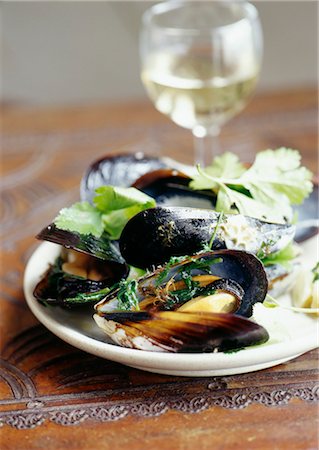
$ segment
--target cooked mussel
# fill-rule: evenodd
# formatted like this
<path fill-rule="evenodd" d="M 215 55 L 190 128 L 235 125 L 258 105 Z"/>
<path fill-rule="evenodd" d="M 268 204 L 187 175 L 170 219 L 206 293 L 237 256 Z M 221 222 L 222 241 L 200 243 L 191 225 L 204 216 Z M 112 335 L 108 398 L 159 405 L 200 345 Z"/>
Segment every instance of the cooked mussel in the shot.
<path fill-rule="evenodd" d="M 264 300 L 268 287 L 266 275 L 261 262 L 253 255 L 247 252 L 232 250 L 211 251 L 184 258 L 177 262 L 173 261 L 140 279 L 120 284 L 95 306 L 96 313 L 94 317 L 96 322 L 114 342 L 129 347 L 160 351 L 209 351 L 236 348 L 258 343 L 268 338 L 267 332 L 256 324 L 240 317 L 251 315 L 253 305 Z"/>
<path fill-rule="evenodd" d="M 173 259 L 167 264 L 142 278 L 137 282 L 133 280 L 136 285 L 133 293 L 136 297 L 136 308 L 132 307 L 132 303 L 127 306 L 121 302 L 121 308 L 153 311 L 158 310 L 195 310 L 190 306 L 204 297 L 212 305 L 208 306 L 203 302 L 197 303 L 201 311 L 230 312 L 245 316 L 250 316 L 252 312 L 252 307 L 254 303 L 263 301 L 266 295 L 268 286 L 267 278 L 262 263 L 253 255 L 244 251 L 230 250 L 220 250 L 201 253 L 190 257 L 183 257 L 177 262 Z M 100 302 L 95 307 L 98 313 L 103 312 L 110 312 L 118 310 L 121 301 L 120 294 L 123 289 L 119 286 L 113 290 Z M 229 294 L 231 305 L 226 302 L 227 296 L 222 299 L 217 294 Z M 210 299 L 211 294 L 214 298 L 215 302 Z"/>
<path fill-rule="evenodd" d="M 111 286 L 120 280 L 127 277 L 129 269 L 121 255 L 116 244 L 103 236 L 99 239 L 91 235 L 84 235 L 79 233 L 62 230 L 51 224 L 40 232 L 36 237 L 41 240 L 46 240 L 61 245 L 61 254 L 49 268 L 35 288 L 34 295 L 40 302 L 68 306 L 80 306 L 87 303 L 94 303 L 104 296 Z"/>
<path fill-rule="evenodd" d="M 278 251 L 286 246 L 293 238 L 295 229 L 293 225 L 283 225 L 264 222 L 253 218 L 241 215 L 221 214 L 214 211 L 194 208 L 168 207 L 158 207 L 143 211 L 132 218 L 125 227 L 120 238 L 120 247 L 121 253 L 127 262 L 137 267 L 147 268 L 161 264 L 168 261 L 170 257 L 196 253 L 211 241 L 211 249 L 219 249 L 223 248 L 245 250 L 257 254 L 265 255 Z"/>
<path fill-rule="evenodd" d="M 133 154 L 109 154 L 92 163 L 87 170 L 82 178 L 80 190 L 81 194 L 81 199 L 91 202 L 95 194 L 95 189 L 104 185 L 109 185 L 127 187 L 131 186 L 139 177 L 151 171 L 168 167 L 167 163 L 163 159 L 147 156 L 140 152 Z"/>
<path fill-rule="evenodd" d="M 105 296 L 111 286 L 119 280 L 127 277 L 128 273 L 128 268 L 125 264 L 121 264 L 109 261 L 104 261 L 89 255 L 72 250 L 62 249 L 60 256 L 55 261 L 48 269 L 34 289 L 34 295 L 41 303 L 72 307 L 81 306 L 87 304 L 93 304 Z"/>

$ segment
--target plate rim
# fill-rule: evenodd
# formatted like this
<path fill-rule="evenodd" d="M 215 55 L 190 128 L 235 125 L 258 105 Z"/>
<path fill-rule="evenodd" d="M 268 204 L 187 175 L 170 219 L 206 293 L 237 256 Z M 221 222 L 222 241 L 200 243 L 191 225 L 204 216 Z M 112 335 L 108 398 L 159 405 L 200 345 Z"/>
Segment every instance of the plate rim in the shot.
<path fill-rule="evenodd" d="M 275 366 L 277 360 L 292 359 L 303 353 L 318 347 L 318 323 L 317 327 L 317 333 L 310 333 L 303 337 L 296 340 L 275 343 L 264 346 L 256 346 L 230 354 L 222 353 L 178 353 L 156 352 L 127 348 L 105 342 L 86 335 L 61 323 L 56 319 L 49 316 L 45 313 L 45 307 L 38 302 L 33 295 L 34 281 L 32 285 L 32 268 L 38 257 L 45 253 L 49 252 L 50 257 L 46 259 L 47 264 L 54 255 L 53 249 L 57 250 L 61 246 L 48 242 L 42 242 L 34 251 L 28 261 L 24 273 L 23 288 L 27 304 L 37 319 L 50 331 L 64 341 L 75 347 L 92 354 L 124 364 L 137 366 L 155 370 L 158 369 L 178 372 L 180 371 L 191 372 L 210 371 L 226 369 L 239 369 L 245 367 L 255 370 L 251 367 L 273 361 Z M 185 367 L 186 364 L 194 366 L 194 370 Z"/>

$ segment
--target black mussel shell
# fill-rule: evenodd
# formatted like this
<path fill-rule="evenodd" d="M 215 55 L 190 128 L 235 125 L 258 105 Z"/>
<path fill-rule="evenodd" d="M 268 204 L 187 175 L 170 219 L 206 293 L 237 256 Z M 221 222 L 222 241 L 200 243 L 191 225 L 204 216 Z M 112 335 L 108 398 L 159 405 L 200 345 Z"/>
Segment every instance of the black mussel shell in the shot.
<path fill-rule="evenodd" d="M 81 199 L 91 202 L 95 194 L 95 189 L 104 185 L 110 185 L 124 187 L 129 187 L 141 176 L 151 171 L 168 167 L 164 161 L 158 158 L 145 156 L 144 154 L 139 152 L 135 154 L 109 154 L 91 164 L 85 173 L 81 181 L 80 194 L 81 192 Z"/>
<path fill-rule="evenodd" d="M 257 302 L 263 302 L 266 296 L 268 288 L 268 283 L 264 268 L 260 260 L 250 253 L 234 250 L 218 250 L 220 251 L 207 252 L 196 255 L 189 261 L 184 264 L 184 268 L 195 260 L 206 261 L 212 260 L 210 267 L 210 274 L 217 276 L 223 279 L 229 279 L 235 281 L 244 291 L 239 307 L 235 314 L 249 317 L 252 313 L 252 306 Z M 181 263 L 178 263 L 171 268 L 166 277 L 166 281 L 173 276 L 179 268 Z M 140 286 L 142 290 L 147 288 L 147 284 L 153 281 L 151 277 L 140 282 Z M 206 270 L 196 269 L 190 271 L 192 276 L 203 273 L 207 273 Z"/>
<path fill-rule="evenodd" d="M 278 251 L 286 246 L 294 238 L 295 226 L 268 223 L 252 218 L 240 215 L 224 214 L 219 224 L 220 213 L 204 209 L 173 207 L 158 207 L 143 211 L 132 218 L 126 225 L 120 238 L 120 250 L 127 263 L 137 267 L 147 268 L 167 262 L 171 256 L 177 256 L 193 254 L 200 251 L 210 240 L 215 233 L 212 249 L 230 248 L 247 250 L 256 254 L 262 250 L 265 255 Z M 239 227 L 245 227 L 244 231 L 246 235 L 245 242 L 228 233 L 237 223 Z"/>
<path fill-rule="evenodd" d="M 160 169 L 147 173 L 135 181 L 135 182 L 132 186 L 142 191 L 156 200 L 157 205 L 172 206 L 204 207 L 209 208 L 214 208 L 216 201 L 216 195 L 211 191 L 195 191 L 188 187 L 190 179 L 187 175 L 175 169 Z"/>
<path fill-rule="evenodd" d="M 101 277 L 99 281 L 80 277 L 64 272 L 63 268 L 64 258 L 58 257 L 53 265 L 51 265 L 40 281 L 36 286 L 33 293 L 36 299 L 42 303 L 70 307 L 78 307 L 87 304 L 94 304 L 101 298 L 90 294 L 98 292 L 107 287 L 111 287 L 119 280 L 128 276 L 128 268 L 125 264 L 120 264 L 108 261 L 96 260 L 95 270 L 99 270 Z"/>
<path fill-rule="evenodd" d="M 122 328 L 125 333 L 125 340 L 118 342 L 122 345 L 141 349 L 150 350 L 149 346 L 142 347 L 145 339 L 163 351 L 176 352 L 202 352 L 229 351 L 266 342 L 269 338 L 268 332 L 261 326 L 250 320 L 230 314 L 225 314 L 166 311 L 164 312 L 140 312 L 100 314 L 96 321 L 104 330 L 102 318 L 106 321 L 114 321 L 117 328 Z"/>
<path fill-rule="evenodd" d="M 95 257 L 99 259 L 115 262 L 121 264 L 126 264 L 120 253 L 116 242 L 110 240 L 106 237 L 97 238 L 92 235 L 85 235 L 75 232 L 58 229 L 55 224 L 50 224 L 35 237 L 40 240 L 44 240 L 58 244 L 68 249 L 72 249 Z"/>

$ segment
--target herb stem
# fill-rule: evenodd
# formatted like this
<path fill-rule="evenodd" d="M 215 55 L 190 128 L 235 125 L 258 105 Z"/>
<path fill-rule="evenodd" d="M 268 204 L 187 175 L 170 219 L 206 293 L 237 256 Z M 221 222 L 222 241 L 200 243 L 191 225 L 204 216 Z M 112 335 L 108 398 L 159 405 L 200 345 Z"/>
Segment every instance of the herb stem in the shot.
<path fill-rule="evenodd" d="M 214 241 L 219 227 L 223 219 L 224 213 L 222 212 L 224 211 L 220 212 L 219 217 L 213 232 L 209 242 L 208 246 L 211 251 L 212 247 Z"/>
<path fill-rule="evenodd" d="M 109 293 L 110 289 L 111 288 L 107 287 L 100 290 L 94 292 L 88 293 L 80 293 L 73 297 L 64 298 L 63 303 L 69 304 L 73 304 L 82 303 L 80 304 L 90 303 L 94 302 L 99 301 Z"/>
<path fill-rule="evenodd" d="M 265 305 L 267 308 L 267 304 L 268 302 L 268 306 L 270 306 L 274 305 L 278 307 L 296 312 L 312 314 L 318 314 L 319 312 L 319 308 L 304 308 L 289 306 L 284 306 L 273 297 L 269 294 L 267 294 L 266 299 Z M 268 299 L 271 301 L 267 302 Z"/>

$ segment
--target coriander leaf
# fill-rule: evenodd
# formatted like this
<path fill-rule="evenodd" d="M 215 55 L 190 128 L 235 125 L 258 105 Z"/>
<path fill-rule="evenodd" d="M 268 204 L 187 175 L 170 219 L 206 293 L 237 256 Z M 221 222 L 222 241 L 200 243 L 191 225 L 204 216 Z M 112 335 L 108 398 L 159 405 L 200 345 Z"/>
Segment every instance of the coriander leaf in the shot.
<path fill-rule="evenodd" d="M 119 238 L 124 227 L 129 220 L 138 213 L 144 209 L 139 205 L 128 207 L 127 208 L 110 212 L 107 214 L 102 214 L 102 218 L 103 224 L 105 230 L 108 234 L 111 239 L 119 239 Z"/>
<path fill-rule="evenodd" d="M 127 280 L 129 281 L 133 279 L 137 279 L 146 275 L 146 270 L 138 268 L 133 266 L 129 266 L 130 269 L 129 272 Z"/>
<path fill-rule="evenodd" d="M 310 171 L 300 165 L 300 154 L 295 150 L 281 148 L 277 150 L 266 150 L 258 154 L 253 165 L 237 177 L 232 175 L 233 171 L 232 165 L 229 174 L 226 169 L 221 176 L 216 176 L 214 170 L 209 171 L 198 168 L 199 173 L 190 184 L 193 189 L 213 189 L 217 196 L 216 210 L 225 212 L 240 213 L 263 220 L 280 223 L 291 221 L 293 217 L 292 204 L 300 204 L 310 193 L 313 187 L 311 180 L 312 175 Z"/>
<path fill-rule="evenodd" d="M 239 213 L 248 216 L 256 218 L 262 220 L 267 220 L 271 222 L 282 222 L 282 216 L 281 211 L 279 211 L 259 202 L 258 201 L 232 189 L 227 187 L 226 185 L 222 185 L 220 189 L 217 196 L 216 210 L 221 211 L 225 213 Z"/>
<path fill-rule="evenodd" d="M 206 167 L 205 170 L 206 173 L 211 176 L 222 177 L 226 176 L 230 178 L 236 178 L 242 175 L 246 171 L 245 167 L 239 160 L 238 156 L 230 152 L 226 152 L 221 155 L 216 157 L 213 161 L 211 165 Z M 217 188 L 217 184 L 212 181 L 210 186 L 207 186 L 207 180 L 203 179 L 201 175 L 195 175 L 192 182 L 190 183 L 190 187 L 194 189 L 212 189 Z"/>
<path fill-rule="evenodd" d="M 87 202 L 79 202 L 74 204 L 68 208 L 63 208 L 59 213 L 59 214 L 54 221 L 56 227 L 62 230 L 77 232 L 81 234 L 86 235 L 90 234 L 96 237 L 100 237 L 103 232 L 103 225 L 101 217 L 101 213 L 95 208 Z"/>
<path fill-rule="evenodd" d="M 268 255 L 265 257 L 261 258 L 261 260 L 265 266 L 276 264 L 280 264 L 281 265 L 287 269 L 290 269 L 292 260 L 297 256 L 297 252 L 295 246 L 290 242 L 285 248 L 278 252 Z"/>
<path fill-rule="evenodd" d="M 93 200 L 93 202 L 97 209 L 103 213 L 106 213 L 124 209 L 129 207 L 138 205 L 145 206 L 148 208 L 155 207 L 156 205 L 154 199 L 135 188 L 126 188 L 110 186 L 102 186 L 96 189 L 96 195 Z"/>
<path fill-rule="evenodd" d="M 122 188 L 110 186 L 103 186 L 95 190 L 97 194 L 94 198 L 93 201 L 97 209 L 102 215 L 102 221 L 104 229 L 108 234 L 110 239 L 119 239 L 122 231 L 127 222 L 134 216 L 145 209 L 151 208 L 156 206 L 155 200 L 142 192 L 134 188 Z"/>
<path fill-rule="evenodd" d="M 312 190 L 312 185 L 311 181 L 312 175 L 310 171 L 304 167 L 300 166 L 301 157 L 298 151 L 285 148 L 281 148 L 276 150 L 266 150 L 257 154 L 254 164 L 245 173 L 242 177 L 245 187 L 250 190 L 252 185 L 261 190 L 268 189 L 268 195 L 272 190 L 274 197 L 280 193 L 284 194 L 289 200 L 291 204 L 299 204 L 309 195 Z"/>

